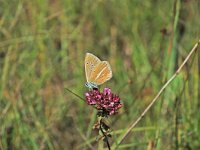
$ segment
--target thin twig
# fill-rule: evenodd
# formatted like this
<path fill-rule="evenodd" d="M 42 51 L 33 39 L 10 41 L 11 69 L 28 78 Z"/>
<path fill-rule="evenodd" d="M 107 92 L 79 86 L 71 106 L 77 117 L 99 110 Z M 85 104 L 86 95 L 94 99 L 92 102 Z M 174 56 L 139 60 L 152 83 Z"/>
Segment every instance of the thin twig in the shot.
<path fill-rule="evenodd" d="M 117 149 L 120 144 L 125 140 L 131 131 L 138 123 L 144 116 L 157 100 L 162 93 L 165 89 L 175 78 L 180 72 L 183 67 L 189 59 L 191 57 L 192 53 L 196 51 L 198 47 L 199 43 L 200 45 L 200 39 L 194 46 L 188 55 L 178 69 L 174 74 L 163 86 L 152 101 L 143 112 L 138 118 L 135 122 L 133 122 L 126 132 L 120 140 L 116 146 L 115 149 Z"/>

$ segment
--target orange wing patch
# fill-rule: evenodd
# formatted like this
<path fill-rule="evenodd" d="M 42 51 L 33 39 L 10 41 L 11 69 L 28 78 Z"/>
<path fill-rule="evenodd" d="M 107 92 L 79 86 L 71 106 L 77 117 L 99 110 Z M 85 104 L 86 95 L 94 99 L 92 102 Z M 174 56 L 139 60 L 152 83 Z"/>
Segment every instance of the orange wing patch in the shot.
<path fill-rule="evenodd" d="M 85 59 L 85 70 L 86 78 L 87 82 L 90 82 L 90 77 L 92 72 L 97 65 L 101 62 L 99 58 L 94 55 L 90 53 L 87 53 Z"/>
<path fill-rule="evenodd" d="M 102 84 L 107 81 L 112 77 L 112 73 L 111 68 L 108 62 L 107 61 L 103 61 L 96 65 L 94 69 L 91 73 L 90 80 L 91 81 L 88 81 L 94 83 L 98 85 Z"/>

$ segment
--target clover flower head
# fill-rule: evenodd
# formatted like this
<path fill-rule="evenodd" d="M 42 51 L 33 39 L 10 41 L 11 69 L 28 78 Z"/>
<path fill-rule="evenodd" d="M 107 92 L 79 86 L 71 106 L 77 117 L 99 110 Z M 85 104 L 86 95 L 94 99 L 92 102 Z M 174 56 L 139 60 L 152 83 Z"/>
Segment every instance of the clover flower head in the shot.
<path fill-rule="evenodd" d="M 123 105 L 121 104 L 119 96 L 113 94 L 110 88 L 104 88 L 103 92 L 101 93 L 98 88 L 97 90 L 96 88 L 92 90 L 85 93 L 86 100 L 89 105 L 93 105 L 99 111 L 99 115 L 104 116 L 116 114 L 118 111 Z"/>

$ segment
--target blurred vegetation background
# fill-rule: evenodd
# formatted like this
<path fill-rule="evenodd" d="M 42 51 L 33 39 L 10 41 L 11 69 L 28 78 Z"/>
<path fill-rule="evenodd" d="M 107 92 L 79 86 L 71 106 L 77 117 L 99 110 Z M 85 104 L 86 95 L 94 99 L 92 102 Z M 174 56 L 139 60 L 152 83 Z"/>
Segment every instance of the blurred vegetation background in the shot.
<path fill-rule="evenodd" d="M 84 93 L 88 90 L 85 86 L 84 59 L 86 52 L 91 52 L 101 59 L 110 61 L 113 72 L 113 78 L 100 87 L 109 87 L 121 97 L 124 106 L 117 115 L 108 118 L 113 134 L 109 144 L 115 145 L 119 138 L 134 120 L 136 120 L 162 86 L 172 75 L 187 55 L 194 44 L 198 41 L 200 33 L 200 1 L 196 0 L 148 0 L 144 1 L 136 0 L 48 0 L 44 1 L 38 0 L 31 1 L 25 0 L 18 0 L 6 1 L 0 0 L 0 149 L 4 150 L 9 149 L 31 150 L 44 149 L 97 149 L 98 143 L 95 139 L 98 134 L 91 129 L 96 121 L 96 111 L 74 95 L 64 89 L 68 88 L 84 98 Z M 179 75 L 167 89 L 133 131 L 131 135 L 120 145 L 119 149 L 140 149 L 157 150 L 186 149 L 191 150 L 200 149 L 200 56 L 199 49 L 192 57 Z"/>

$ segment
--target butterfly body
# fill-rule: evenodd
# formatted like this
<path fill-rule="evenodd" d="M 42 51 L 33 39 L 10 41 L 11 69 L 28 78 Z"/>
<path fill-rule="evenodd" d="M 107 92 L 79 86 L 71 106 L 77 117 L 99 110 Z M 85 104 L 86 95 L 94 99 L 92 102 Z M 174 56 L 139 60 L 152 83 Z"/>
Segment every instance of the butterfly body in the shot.
<path fill-rule="evenodd" d="M 90 53 L 86 53 L 85 60 L 85 67 L 86 79 L 87 81 L 85 85 L 89 88 L 98 88 L 98 85 L 100 85 L 109 80 L 112 76 L 112 71 L 110 65 L 107 61 L 102 61 L 97 57 L 94 55 Z"/>
<path fill-rule="evenodd" d="M 96 84 L 88 82 L 87 83 L 86 81 L 85 86 L 91 89 L 94 88 L 98 88 L 98 86 Z"/>

